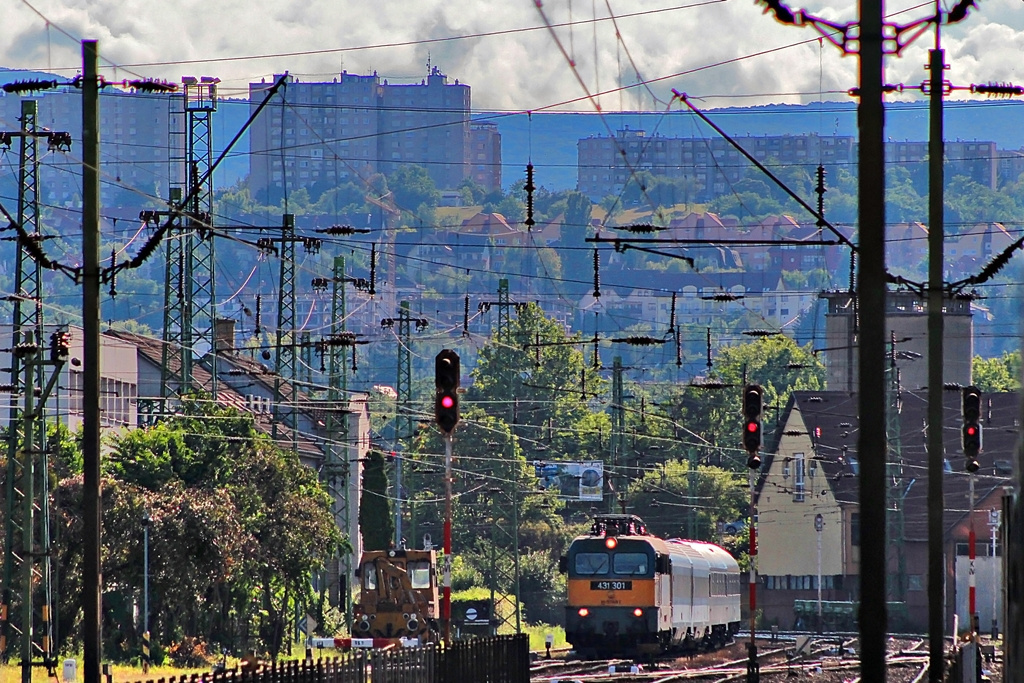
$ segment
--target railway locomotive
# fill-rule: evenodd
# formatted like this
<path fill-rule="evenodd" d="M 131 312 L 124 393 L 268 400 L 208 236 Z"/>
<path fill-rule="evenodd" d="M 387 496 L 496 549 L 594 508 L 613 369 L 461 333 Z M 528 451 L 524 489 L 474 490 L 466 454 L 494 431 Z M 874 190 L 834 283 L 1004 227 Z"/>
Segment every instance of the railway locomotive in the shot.
<path fill-rule="evenodd" d="M 725 549 L 711 543 L 678 539 L 664 540 L 649 534 L 643 521 L 637 515 L 608 515 L 595 517 L 589 534 L 574 538 L 559 567 L 567 576 L 566 638 L 579 653 L 594 655 L 598 652 L 651 654 L 677 649 L 715 648 L 727 642 L 738 632 L 741 619 L 740 576 L 737 562 Z"/>
<path fill-rule="evenodd" d="M 360 581 L 360 598 L 354 609 L 352 633 L 354 638 L 393 639 L 417 639 L 421 642 L 436 642 L 438 638 L 439 596 L 436 568 L 437 564 L 435 550 L 390 549 L 386 551 L 367 551 L 363 553 L 356 574 Z"/>

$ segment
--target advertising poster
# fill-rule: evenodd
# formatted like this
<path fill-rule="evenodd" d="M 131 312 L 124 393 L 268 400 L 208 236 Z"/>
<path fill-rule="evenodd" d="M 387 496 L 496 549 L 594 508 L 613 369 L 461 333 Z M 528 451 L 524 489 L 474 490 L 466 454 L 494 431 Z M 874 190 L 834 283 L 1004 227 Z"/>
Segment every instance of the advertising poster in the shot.
<path fill-rule="evenodd" d="M 556 489 L 561 497 L 582 501 L 601 501 L 603 497 L 604 478 L 602 461 L 571 462 L 534 461 L 535 472 L 541 489 Z"/>

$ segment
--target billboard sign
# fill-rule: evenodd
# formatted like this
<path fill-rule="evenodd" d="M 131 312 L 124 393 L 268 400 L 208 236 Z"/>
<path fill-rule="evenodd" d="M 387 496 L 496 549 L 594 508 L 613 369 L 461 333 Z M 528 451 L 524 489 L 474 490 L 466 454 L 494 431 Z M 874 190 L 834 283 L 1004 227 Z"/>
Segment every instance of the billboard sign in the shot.
<path fill-rule="evenodd" d="M 602 461 L 567 462 L 534 461 L 535 473 L 539 480 L 540 489 L 553 489 L 558 491 L 560 497 L 582 501 L 603 501 L 604 478 Z"/>

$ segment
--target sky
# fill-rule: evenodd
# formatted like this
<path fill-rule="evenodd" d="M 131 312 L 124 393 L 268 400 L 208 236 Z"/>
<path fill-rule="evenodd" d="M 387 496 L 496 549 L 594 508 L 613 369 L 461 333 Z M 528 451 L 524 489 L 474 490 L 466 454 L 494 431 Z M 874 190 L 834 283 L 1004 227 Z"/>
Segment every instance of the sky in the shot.
<path fill-rule="evenodd" d="M 681 105 L 671 102 L 673 88 L 701 100 L 706 108 L 847 99 L 845 92 L 856 84 L 857 60 L 818 36 L 813 27 L 781 25 L 751 0 L 421 0 L 368 2 L 348 0 L 179 0 L 167 4 L 143 0 L 0 0 L 4 38 L 0 43 L 0 66 L 51 72 L 70 77 L 81 68 L 81 39 L 98 39 L 106 79 L 145 77 L 178 81 L 184 74 L 221 78 L 221 97 L 245 96 L 247 85 L 286 71 L 302 81 L 329 81 L 343 70 L 358 74 L 376 73 L 394 83 L 417 82 L 425 76 L 428 63 L 472 88 L 472 108 L 491 111 L 539 111 L 553 108 L 579 111 L 660 110 Z M 946 76 L 954 86 L 991 82 L 1024 82 L 1018 63 L 1024 50 L 1024 1 L 987 0 L 959 25 L 942 27 L 942 43 L 951 66 Z M 886 63 L 887 82 L 919 85 L 925 78 L 926 51 L 934 46 L 934 30 L 927 31 Z M 790 5 L 839 24 L 856 19 L 857 2 L 823 0 L 813 5 Z M 934 14 L 934 5 L 905 0 L 885 5 L 891 22 L 907 24 Z"/>

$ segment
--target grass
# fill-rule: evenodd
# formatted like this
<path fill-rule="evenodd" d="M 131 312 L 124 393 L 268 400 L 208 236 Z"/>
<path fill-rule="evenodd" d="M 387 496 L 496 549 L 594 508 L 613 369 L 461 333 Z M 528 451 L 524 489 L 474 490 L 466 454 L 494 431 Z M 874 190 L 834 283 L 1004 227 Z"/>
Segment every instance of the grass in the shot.
<path fill-rule="evenodd" d="M 546 649 L 546 637 L 549 633 L 554 636 L 552 647 L 554 649 L 566 647 L 568 645 L 565 638 L 565 632 L 562 627 L 543 624 L 538 624 L 534 625 L 524 625 L 522 630 L 530 636 L 530 650 L 544 652 Z"/>

